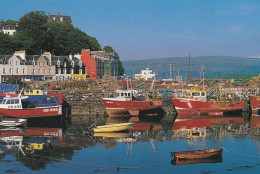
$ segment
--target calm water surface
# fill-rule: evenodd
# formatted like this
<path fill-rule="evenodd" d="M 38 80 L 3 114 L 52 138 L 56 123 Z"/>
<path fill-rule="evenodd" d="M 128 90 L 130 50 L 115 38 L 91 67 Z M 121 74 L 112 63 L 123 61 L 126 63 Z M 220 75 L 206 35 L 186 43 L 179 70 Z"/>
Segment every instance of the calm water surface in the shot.
<path fill-rule="evenodd" d="M 260 169 L 260 117 L 253 118 L 250 123 L 245 123 L 243 118 L 239 117 L 212 118 L 207 118 L 187 120 L 177 120 L 169 126 L 159 122 L 143 120 L 141 119 L 140 123 L 134 125 L 133 129 L 129 132 L 109 134 L 100 134 L 90 135 L 83 130 L 79 129 L 76 125 L 71 125 L 65 129 L 59 128 L 41 128 L 29 127 L 21 129 L 7 129 L 2 128 L 0 132 L 0 162 L 1 168 L 0 173 L 192 173 L 258 173 Z M 197 150 L 211 148 L 218 148 L 223 147 L 222 158 L 206 161 L 209 163 L 201 163 L 204 161 L 193 161 L 194 164 L 187 164 L 175 165 L 171 153 L 177 151 Z M 40 147 L 28 148 L 33 142 Z M 39 145 L 43 143 L 43 149 Z M 112 122 L 111 119 L 106 122 Z"/>

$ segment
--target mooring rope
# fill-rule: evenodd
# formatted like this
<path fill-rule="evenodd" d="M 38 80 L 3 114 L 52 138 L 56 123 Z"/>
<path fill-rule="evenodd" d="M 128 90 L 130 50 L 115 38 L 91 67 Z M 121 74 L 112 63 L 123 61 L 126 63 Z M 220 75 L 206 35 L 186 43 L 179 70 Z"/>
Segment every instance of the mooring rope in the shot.
<path fill-rule="evenodd" d="M 124 169 L 126 170 L 131 169 L 139 169 L 148 168 L 152 168 L 152 166 L 138 166 L 132 167 L 124 166 L 122 167 L 110 165 L 92 164 L 91 163 L 75 162 L 69 160 L 63 159 L 61 159 L 45 156 L 33 154 L 35 156 L 39 157 L 46 158 L 58 161 L 61 161 L 63 164 L 63 162 L 71 164 L 77 164 L 91 166 L 99 167 L 110 168 L 114 168 L 118 171 Z M 93 168 L 91 169 L 102 170 L 102 168 L 95 168 L 91 167 Z"/>

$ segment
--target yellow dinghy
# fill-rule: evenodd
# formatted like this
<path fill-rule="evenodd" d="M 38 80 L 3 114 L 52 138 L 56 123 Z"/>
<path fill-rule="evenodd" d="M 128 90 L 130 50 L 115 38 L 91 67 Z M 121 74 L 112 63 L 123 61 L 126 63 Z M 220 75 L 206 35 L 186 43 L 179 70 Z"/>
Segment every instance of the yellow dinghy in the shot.
<path fill-rule="evenodd" d="M 133 125 L 133 123 L 121 123 L 117 124 L 112 124 L 100 126 L 98 126 L 92 130 L 96 133 L 105 132 L 115 132 L 129 130 Z"/>

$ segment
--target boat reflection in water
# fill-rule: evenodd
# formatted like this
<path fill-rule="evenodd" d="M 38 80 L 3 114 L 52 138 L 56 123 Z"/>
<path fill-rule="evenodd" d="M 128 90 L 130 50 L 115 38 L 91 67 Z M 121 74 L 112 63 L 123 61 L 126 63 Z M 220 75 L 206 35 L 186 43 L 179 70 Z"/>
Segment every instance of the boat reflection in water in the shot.
<path fill-rule="evenodd" d="M 27 151 L 29 146 L 34 148 L 30 149 L 31 154 L 32 150 L 37 149 L 40 144 L 42 148 L 44 144 L 45 145 L 49 145 L 52 143 L 58 143 L 63 141 L 63 136 L 62 129 L 60 128 L 27 128 L 7 127 L 9 128 L 4 128 L 0 129 L 0 151 L 4 154 L 8 154 L 12 152 L 13 151 L 19 151 L 24 155 L 22 156 L 27 156 Z M 37 150 L 43 150 L 43 148 L 39 149 Z"/>
<path fill-rule="evenodd" d="M 188 139 L 197 138 L 214 138 L 231 137 L 237 135 L 244 134 L 246 133 L 242 131 L 239 129 L 243 128 L 244 123 L 244 118 L 240 117 L 231 117 L 227 116 L 223 117 L 214 116 L 216 117 L 208 116 L 210 117 L 206 117 L 198 118 L 200 117 L 195 117 L 191 119 L 178 119 L 178 116 L 177 118 L 172 129 L 173 131 L 173 137 L 178 138 L 190 138 Z"/>

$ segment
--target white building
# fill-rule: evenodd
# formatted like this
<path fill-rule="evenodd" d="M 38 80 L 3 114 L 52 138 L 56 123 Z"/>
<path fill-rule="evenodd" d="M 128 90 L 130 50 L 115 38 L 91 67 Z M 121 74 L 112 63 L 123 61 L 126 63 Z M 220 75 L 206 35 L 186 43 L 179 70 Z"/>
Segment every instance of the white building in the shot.
<path fill-rule="evenodd" d="M 3 25 L 2 30 L 1 30 L 4 34 L 13 35 L 16 31 L 16 29 L 17 25 Z"/>
<path fill-rule="evenodd" d="M 148 80 L 153 79 L 158 75 L 156 73 L 149 69 L 149 67 L 147 67 L 146 70 L 141 70 L 141 73 L 139 74 L 135 74 L 135 79 L 139 79 Z"/>

